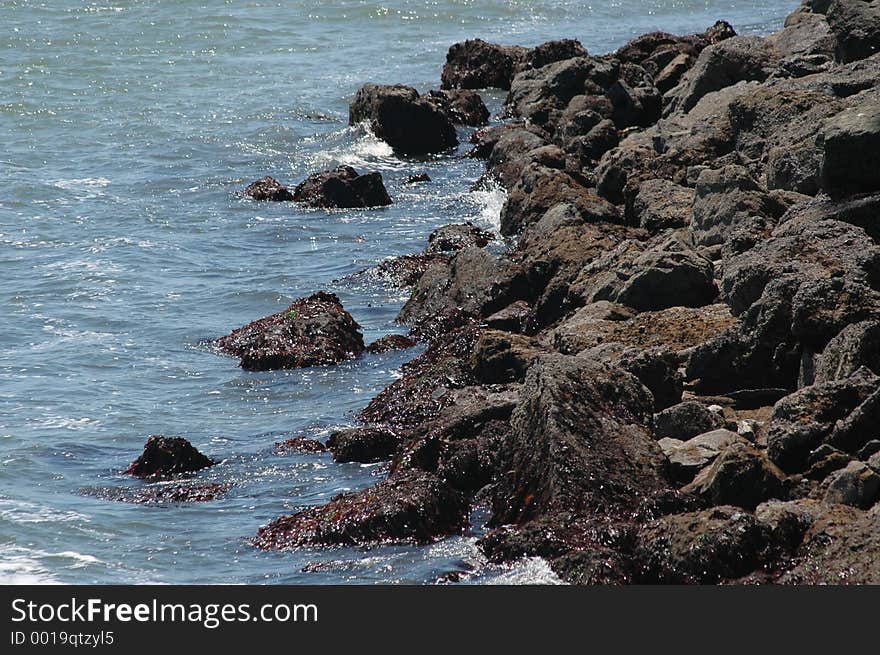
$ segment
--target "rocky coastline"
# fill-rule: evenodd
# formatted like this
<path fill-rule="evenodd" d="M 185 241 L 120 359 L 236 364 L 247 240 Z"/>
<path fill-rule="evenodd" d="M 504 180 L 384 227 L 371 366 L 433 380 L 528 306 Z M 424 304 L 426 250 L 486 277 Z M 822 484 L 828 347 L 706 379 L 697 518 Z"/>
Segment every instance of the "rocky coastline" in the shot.
<path fill-rule="evenodd" d="M 804 0 L 777 34 L 743 37 L 723 21 L 696 35 L 645 34 L 612 53 L 596 56 L 571 39 L 528 48 L 468 40 L 450 47 L 439 90 L 421 94 L 410 86 L 366 84 L 351 102 L 351 123 L 365 122 L 401 156 L 450 153 L 458 144 L 457 125 L 474 127 L 469 156 L 486 160 L 486 175 L 475 184 L 500 184 L 507 192 L 497 236 L 470 224 L 449 225 L 430 235 L 424 251 L 382 265 L 376 275 L 413 291 L 397 318 L 410 332 L 365 345 L 358 323 L 332 294 L 321 291 L 216 340 L 217 350 L 237 357 L 248 371 L 334 364 L 369 353 L 425 345 L 394 381 L 359 412 L 358 425 L 333 434 L 326 444 L 300 439 L 278 444 L 279 449 L 328 450 L 336 462 L 387 462 L 387 474 L 378 484 L 269 523 L 252 539 L 263 550 L 431 541 L 467 530 L 474 506 L 488 507 L 490 519 L 479 546 L 492 563 L 540 555 L 564 581 L 576 584 L 685 583 L 880 583 L 880 1 Z M 272 177 L 257 181 L 244 192 L 256 201 L 304 202 L 317 207 L 379 207 L 392 203 L 379 174 L 343 167 L 313 175 L 292 192 Z M 140 477 L 176 478 L 215 463 L 185 443 L 153 440 L 129 472 Z M 506 89 L 503 123 L 485 127 L 489 114 L 476 89 Z M 217 489 L 169 490 L 174 500 L 210 500 Z M 503 238 L 507 248 L 499 254 L 486 246 Z"/>

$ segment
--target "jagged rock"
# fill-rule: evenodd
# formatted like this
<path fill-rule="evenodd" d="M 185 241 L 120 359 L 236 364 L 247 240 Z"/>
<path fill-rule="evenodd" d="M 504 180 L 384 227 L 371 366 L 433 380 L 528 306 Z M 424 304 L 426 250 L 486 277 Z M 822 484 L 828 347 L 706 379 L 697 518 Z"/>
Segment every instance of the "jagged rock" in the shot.
<path fill-rule="evenodd" d="M 611 343 L 608 355 L 598 355 L 602 360 L 618 366 L 635 376 L 651 393 L 654 399 L 654 411 L 660 411 L 681 401 L 683 390 L 683 377 L 679 371 L 680 358 L 676 352 L 661 347 L 644 350 L 637 348 L 625 348 L 618 353 L 612 354 L 615 344 Z M 578 355 L 584 357 L 592 356 L 591 351 L 584 351 Z"/>
<path fill-rule="evenodd" d="M 463 224 L 450 224 L 436 229 L 429 235 L 426 253 L 456 252 L 468 247 L 484 247 L 495 239 L 494 235 L 468 222 Z"/>
<path fill-rule="evenodd" d="M 389 258 L 372 268 L 361 271 L 358 275 L 367 273 L 373 275 L 390 287 L 403 288 L 414 286 L 429 268 L 433 265 L 446 263 L 449 259 L 446 255 L 435 253 L 428 254 L 422 253 Z"/>
<path fill-rule="evenodd" d="M 308 546 L 349 546 L 382 543 L 427 543 L 437 538 L 458 532 L 467 524 L 467 504 L 461 494 L 451 489 L 435 476 L 421 471 L 403 472 L 364 490 L 337 496 L 325 505 L 304 510 L 293 515 L 280 518 L 259 529 L 253 545 L 265 550 L 285 550 Z"/>
<path fill-rule="evenodd" d="M 429 100 L 435 103 L 437 107 L 447 114 L 454 124 L 476 127 L 485 126 L 488 122 L 490 114 L 479 94 L 470 90 L 455 89 L 451 90 L 431 91 L 426 96 Z"/>
<path fill-rule="evenodd" d="M 612 119 L 618 130 L 633 126 L 646 127 L 652 125 L 660 118 L 662 101 L 659 90 L 654 86 L 650 76 L 646 75 L 639 85 L 632 85 L 623 79 L 619 79 L 609 86 L 607 94 L 613 105 Z"/>
<path fill-rule="evenodd" d="M 619 369 L 582 359 L 557 355 L 543 355 L 529 368 L 518 405 L 511 419 L 511 432 L 501 455 L 503 470 L 509 471 L 493 492 L 493 524 L 524 523 L 534 518 L 555 513 L 602 513 L 635 506 L 644 495 L 667 487 L 663 475 L 664 459 L 659 447 L 648 435 L 645 427 L 653 410 L 652 396 L 634 377 Z"/>
<path fill-rule="evenodd" d="M 528 67 L 535 68 L 540 68 L 555 62 L 588 55 L 587 51 L 580 42 L 574 39 L 562 39 L 543 43 L 529 50 L 525 60 Z"/>
<path fill-rule="evenodd" d="M 735 443 L 747 443 L 745 439 L 733 432 L 723 429 L 718 429 L 684 440 L 665 437 L 657 441 L 669 461 L 669 469 L 672 479 L 681 485 L 691 482 L 698 473 L 714 461 L 719 454 Z"/>
<path fill-rule="evenodd" d="M 297 186 L 293 195 L 293 200 L 318 208 L 359 208 L 391 205 L 392 201 L 385 187 L 380 173 L 376 172 L 361 175 L 353 167 L 341 166 L 335 169 L 311 175 Z"/>
<path fill-rule="evenodd" d="M 526 325 L 532 310 L 531 306 L 527 302 L 522 300 L 518 300 L 488 316 L 483 321 L 489 328 L 509 332 L 518 333 L 523 331 Z"/>
<path fill-rule="evenodd" d="M 627 202 L 626 215 L 629 224 L 637 225 L 654 233 L 667 229 L 684 227 L 689 224 L 695 197 L 695 190 L 681 186 L 667 180 L 659 179 L 652 179 L 641 182 L 631 202 Z"/>
<path fill-rule="evenodd" d="M 600 121 L 585 134 L 573 137 L 565 142 L 565 151 L 575 156 L 581 162 L 592 162 L 598 160 L 604 153 L 618 145 L 619 141 L 618 131 L 614 123 L 609 118 Z"/>
<path fill-rule="evenodd" d="M 359 90 L 351 104 L 349 121 L 351 125 L 367 121 L 375 135 L 386 142 L 395 150 L 403 154 L 416 155 L 446 151 L 458 145 L 458 138 L 450 117 L 428 99 L 420 96 L 414 88 L 401 85 L 384 85 L 366 84 Z"/>
<path fill-rule="evenodd" d="M 334 461 L 341 463 L 351 462 L 370 463 L 391 459 L 400 442 L 400 437 L 392 430 L 379 427 L 355 427 L 334 432 L 327 441 L 327 445 L 333 456 Z"/>
<path fill-rule="evenodd" d="M 875 101 L 858 105 L 845 110 L 827 121 L 822 134 L 824 157 L 822 165 L 822 186 L 831 196 L 850 195 L 854 193 L 880 191 L 880 104 Z M 880 11 L 878 11 L 878 47 L 880 47 Z"/>
<path fill-rule="evenodd" d="M 292 193 L 283 185 L 274 178 L 269 176 L 263 178 L 252 183 L 246 187 L 244 194 L 253 199 L 259 201 L 289 201 L 294 199 Z"/>
<path fill-rule="evenodd" d="M 742 81 L 765 81 L 773 71 L 778 54 L 772 44 L 764 38 L 751 36 L 736 36 L 705 48 L 700 54 L 693 66 L 685 76 L 675 106 L 686 112 L 690 111 L 702 97 L 709 93 L 735 84 Z"/>
<path fill-rule="evenodd" d="M 800 390 L 782 399 L 774 406 L 772 418 L 768 426 L 768 454 L 775 463 L 788 472 L 803 471 L 806 465 L 808 454 L 826 440 L 839 420 L 845 418 L 874 392 L 880 379 L 865 369 L 861 369 L 847 379 L 813 385 Z"/>
<path fill-rule="evenodd" d="M 784 475 L 763 453 L 742 440 L 736 440 L 715 459 L 712 465 L 704 469 L 696 477 L 683 491 L 700 495 L 715 505 L 729 504 L 752 509 L 762 502 L 770 498 L 782 498 L 785 492 Z"/>
<path fill-rule="evenodd" d="M 691 55 L 684 53 L 677 55 L 658 72 L 654 79 L 655 86 L 659 90 L 661 94 L 665 94 L 677 86 L 681 81 L 685 73 L 689 70 L 693 63 L 694 59 Z"/>
<path fill-rule="evenodd" d="M 527 226 L 538 221 L 553 207 L 561 203 L 567 204 L 576 211 L 583 221 L 596 222 L 619 223 L 623 220 L 615 207 L 599 197 L 594 190 L 584 185 L 583 181 L 566 172 L 537 164 L 529 164 L 523 169 L 519 180 L 511 190 L 502 208 L 501 215 L 501 234 L 506 235 L 515 235 Z"/>
<path fill-rule="evenodd" d="M 712 583 L 744 577 L 775 557 L 771 531 L 752 515 L 737 507 L 723 506 L 706 510 L 668 516 L 648 523 L 639 532 L 635 555 L 640 566 L 640 575 L 635 582 L 660 583 Z"/>
<path fill-rule="evenodd" d="M 359 330 L 360 326 L 342 306 L 337 296 L 324 292 L 319 292 L 309 297 L 296 300 L 286 310 L 250 323 L 217 340 L 216 345 L 220 351 L 240 358 L 240 366 L 247 370 L 264 370 L 296 368 L 334 364 L 359 356 L 364 350 L 363 337 Z"/>
<path fill-rule="evenodd" d="M 217 462 L 203 455 L 185 439 L 181 437 L 167 437 L 154 435 L 149 437 L 146 443 L 142 454 L 126 469 L 126 474 L 141 478 L 152 479 L 167 479 L 178 475 L 197 471 L 212 466 Z"/>
<path fill-rule="evenodd" d="M 466 89 L 476 89 L 494 87 L 508 90 L 515 74 L 522 66 L 527 54 L 527 49 L 517 46 L 504 46 L 488 43 L 479 39 L 474 39 L 452 45 L 448 51 L 441 79 L 443 89 L 461 88 Z"/>
<path fill-rule="evenodd" d="M 866 58 L 880 51 L 880 6 L 875 2 L 868 2 L 864 0 L 833 0 L 829 5 L 826 14 L 827 21 L 836 41 L 835 53 L 839 61 L 850 62 Z"/>
<path fill-rule="evenodd" d="M 413 338 L 405 335 L 397 334 L 390 334 L 384 336 L 377 340 L 371 343 L 366 347 L 366 351 L 372 353 L 383 353 L 407 349 L 415 346 L 418 342 Z"/>
<path fill-rule="evenodd" d="M 522 381 L 529 366 L 533 363 L 539 352 L 534 346 L 529 339 L 521 335 L 512 334 L 493 330 L 483 332 L 477 342 L 471 359 L 474 375 L 481 383 L 490 384 L 504 383 L 515 381 Z"/>
<path fill-rule="evenodd" d="M 880 433 L 880 387 L 869 396 L 844 419 L 837 422 L 834 429 L 828 437 L 827 442 L 831 445 L 853 453 L 857 452 Z"/>
<path fill-rule="evenodd" d="M 694 400 L 689 400 L 667 408 L 653 416 L 653 434 L 658 440 L 665 437 L 683 441 L 687 441 L 697 436 L 724 427 L 723 415 L 712 411 L 702 402 Z"/>
<path fill-rule="evenodd" d="M 581 305 L 601 300 L 608 300 L 626 305 L 640 311 L 654 311 L 675 306 L 700 307 L 711 303 L 717 296 L 712 263 L 701 256 L 675 235 L 662 235 L 660 239 L 645 243 L 629 240 L 585 266 L 572 285 L 570 296 L 582 299 Z"/>
<path fill-rule="evenodd" d="M 837 503 L 865 509 L 870 508 L 880 497 L 880 475 L 863 462 L 850 462 L 846 467 L 831 474 L 826 482 L 826 490 L 823 500 L 827 503 Z"/>
<path fill-rule="evenodd" d="M 831 473 L 847 466 L 852 460 L 851 456 L 827 444 L 822 444 L 810 453 L 807 462 L 809 467 L 803 476 L 812 480 L 823 481 Z"/>

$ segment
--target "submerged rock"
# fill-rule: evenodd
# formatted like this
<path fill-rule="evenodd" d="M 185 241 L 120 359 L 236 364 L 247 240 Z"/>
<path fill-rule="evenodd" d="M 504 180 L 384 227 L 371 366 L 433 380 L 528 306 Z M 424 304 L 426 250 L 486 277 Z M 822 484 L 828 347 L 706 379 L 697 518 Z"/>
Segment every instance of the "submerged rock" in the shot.
<path fill-rule="evenodd" d="M 328 449 L 324 444 L 319 441 L 300 436 L 280 442 L 274 444 L 276 454 L 285 454 L 293 452 L 310 453 L 319 453 L 324 452 Z"/>
<path fill-rule="evenodd" d="M 246 187 L 244 194 L 253 199 L 259 201 L 290 201 L 294 199 L 293 194 L 282 184 L 272 177 L 267 176 L 252 183 Z"/>
<path fill-rule="evenodd" d="M 319 292 L 309 297 L 297 300 L 283 311 L 250 323 L 217 340 L 216 345 L 220 351 L 240 358 L 242 368 L 252 371 L 297 368 L 334 364 L 359 356 L 365 350 L 360 327 L 342 306 L 337 296 L 324 292 Z"/>
<path fill-rule="evenodd" d="M 382 353 L 408 349 L 416 345 L 417 341 L 411 337 L 405 335 L 395 334 L 389 334 L 371 343 L 366 347 L 366 351 L 372 353 Z"/>
<path fill-rule="evenodd" d="M 327 445 L 333 456 L 334 461 L 342 463 L 349 462 L 372 463 L 390 459 L 400 442 L 400 437 L 392 430 L 383 428 L 365 427 L 357 427 L 334 432 L 328 440 Z"/>
<path fill-rule="evenodd" d="M 166 479 L 181 474 L 193 472 L 212 466 L 217 462 L 202 454 L 185 439 L 181 437 L 150 436 L 145 445 L 143 453 L 129 466 L 125 473 L 137 477 L 151 479 Z"/>

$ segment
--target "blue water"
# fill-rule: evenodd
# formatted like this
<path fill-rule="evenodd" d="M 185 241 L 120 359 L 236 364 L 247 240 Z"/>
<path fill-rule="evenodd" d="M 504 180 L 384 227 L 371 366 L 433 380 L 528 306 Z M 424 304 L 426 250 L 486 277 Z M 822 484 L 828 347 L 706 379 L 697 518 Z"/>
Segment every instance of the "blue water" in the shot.
<path fill-rule="evenodd" d="M 252 550 L 246 540 L 271 519 L 376 481 L 382 466 L 335 465 L 327 455 L 276 455 L 273 442 L 301 434 L 319 438 L 352 420 L 352 414 L 390 381 L 412 352 L 368 356 L 338 367 L 251 374 L 199 344 L 321 288 L 336 291 L 370 339 L 399 330 L 392 321 L 404 298 L 370 282 L 333 282 L 387 257 L 420 250 L 432 228 L 465 219 L 493 228 L 503 198 L 499 192 L 468 192 L 483 164 L 459 157 L 404 161 L 360 128 L 347 128 L 347 101 L 365 81 L 409 83 L 421 89 L 436 88 L 448 45 L 471 36 L 530 46 L 551 38 L 576 37 L 592 52 L 605 52 L 650 29 L 695 32 L 724 17 L 742 33 L 763 33 L 779 27 L 797 1 L 677 1 L 584 3 L 560 0 L 533 1 L 237 2 L 207 1 L 31 2 L 2 0 L 0 4 L 0 495 L 0 582 L 127 583 L 316 583 L 431 582 L 447 571 L 466 571 L 471 582 L 553 582 L 553 575 L 539 559 L 504 568 L 488 566 L 474 547 L 475 532 L 428 546 L 269 553 Z M 100 499 L 103 488 L 142 485 L 119 474 L 140 451 L 148 434 L 182 435 L 223 464 L 201 474 L 199 480 L 234 483 L 224 500 L 194 505 L 141 506 Z M 288 183 L 340 163 L 382 172 L 396 204 L 383 210 L 326 212 L 243 200 L 236 193 L 252 180 L 269 173 Z M 434 183 L 404 187 L 401 179 L 428 170 Z M 498 109 L 503 96 L 486 94 L 490 108 Z"/>

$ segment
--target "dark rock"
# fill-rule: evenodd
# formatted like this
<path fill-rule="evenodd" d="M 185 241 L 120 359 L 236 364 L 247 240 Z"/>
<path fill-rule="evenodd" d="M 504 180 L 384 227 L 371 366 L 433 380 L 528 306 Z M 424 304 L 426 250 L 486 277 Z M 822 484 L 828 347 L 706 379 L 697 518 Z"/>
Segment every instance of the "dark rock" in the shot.
<path fill-rule="evenodd" d="M 446 151 L 458 145 L 458 138 L 450 117 L 427 98 L 421 97 L 414 88 L 400 85 L 389 86 L 368 84 L 362 87 L 351 104 L 349 121 L 351 125 L 367 121 L 375 135 L 389 144 L 395 151 L 409 155 L 419 155 Z"/>
<path fill-rule="evenodd" d="M 513 412 L 510 437 L 503 448 L 501 470 L 509 471 L 493 491 L 493 524 L 524 523 L 537 517 L 558 513 L 602 513 L 635 506 L 644 495 L 667 486 L 663 476 L 664 458 L 657 444 L 648 436 L 646 428 L 653 406 L 651 394 L 632 376 L 619 369 L 578 358 L 544 354 L 528 370 L 519 405 Z"/>
<path fill-rule="evenodd" d="M 849 416 L 837 422 L 834 429 L 828 437 L 827 442 L 834 446 L 853 453 L 857 452 L 880 433 L 880 379 L 875 378 L 878 382 L 878 389 L 865 399 Z"/>
<path fill-rule="evenodd" d="M 613 105 L 612 119 L 619 130 L 633 126 L 646 127 L 656 122 L 661 116 L 661 95 L 657 88 L 651 82 L 649 77 L 640 86 L 632 86 L 622 79 L 617 80 L 608 89 L 607 94 Z"/>
<path fill-rule="evenodd" d="M 712 263 L 701 256 L 676 235 L 662 235 L 659 239 L 646 243 L 629 240 L 585 266 L 571 286 L 570 296 L 580 298 L 582 304 L 605 300 L 621 303 L 639 311 L 653 311 L 675 306 L 698 307 L 709 304 L 717 297 L 718 291 L 715 285 Z"/>
<path fill-rule="evenodd" d="M 516 381 L 522 381 L 527 370 L 539 353 L 529 339 L 524 336 L 492 330 L 483 332 L 477 342 L 471 359 L 474 375 L 481 383 L 494 384 Z"/>
<path fill-rule="evenodd" d="M 540 68 L 549 64 L 577 57 L 587 56 L 588 52 L 579 41 L 572 39 L 563 39 L 543 43 L 529 50 L 526 59 L 527 65 L 532 68 Z"/>
<path fill-rule="evenodd" d="M 685 112 L 690 111 L 704 95 L 744 81 L 756 80 L 763 81 L 769 77 L 778 58 L 778 53 L 768 40 L 760 37 L 748 36 L 735 36 L 705 48 L 700 54 L 693 66 L 685 76 L 680 87 L 677 105 Z"/>
<path fill-rule="evenodd" d="M 212 466 L 217 462 L 203 455 L 185 439 L 181 437 L 150 436 L 145 444 L 144 451 L 126 470 L 126 474 L 141 478 L 152 479 L 167 479 L 175 476 L 200 470 Z"/>
<path fill-rule="evenodd" d="M 696 191 L 662 179 L 653 179 L 641 182 L 631 202 L 627 203 L 627 221 L 655 233 L 665 229 L 685 227 L 689 224 Z"/>
<path fill-rule="evenodd" d="M 495 239 L 494 235 L 468 222 L 463 224 L 450 224 L 436 229 L 429 235 L 426 253 L 456 252 L 467 247 L 484 247 Z"/>
<path fill-rule="evenodd" d="M 855 106 L 845 110 L 827 121 L 822 133 L 824 156 L 822 167 L 822 186 L 831 196 L 850 195 L 854 193 L 871 192 L 880 190 L 880 105 L 875 101 Z M 878 11 L 878 47 L 880 47 L 880 11 Z"/>
<path fill-rule="evenodd" d="M 685 53 L 677 55 L 657 73 L 654 79 L 655 86 L 661 94 L 665 94 L 677 86 L 681 81 L 685 73 L 689 70 L 692 65 L 694 60 L 692 56 Z"/>
<path fill-rule="evenodd" d="M 669 469 L 672 479 L 681 484 L 692 482 L 695 476 L 710 464 L 724 451 L 734 443 L 747 443 L 745 439 L 733 432 L 723 429 L 718 429 L 698 435 L 685 441 L 671 438 L 660 439 L 658 443 L 669 461 Z"/>
<path fill-rule="evenodd" d="M 290 191 L 283 185 L 275 179 L 269 176 L 263 178 L 252 183 L 246 187 L 244 194 L 252 199 L 260 201 L 289 201 L 294 199 Z"/>
<path fill-rule="evenodd" d="M 366 269 L 391 287 L 404 288 L 414 286 L 431 265 L 446 263 L 449 259 L 444 255 L 435 253 L 431 254 L 422 253 L 395 257 L 383 261 L 373 269 Z"/>
<path fill-rule="evenodd" d="M 382 543 L 427 543 L 439 537 L 460 532 L 467 524 L 467 504 L 462 496 L 445 485 L 435 476 L 419 471 L 409 471 L 392 477 L 364 490 L 337 496 L 325 505 L 304 510 L 290 516 L 279 518 L 259 530 L 253 544 L 263 550 L 282 550 L 308 546 L 349 546 Z"/>
<path fill-rule="evenodd" d="M 422 172 L 408 177 L 404 180 L 404 184 L 408 184 L 425 183 L 432 181 L 431 177 L 426 173 Z"/>
<path fill-rule="evenodd" d="M 485 318 L 483 322 L 492 329 L 515 333 L 522 332 L 526 325 L 532 309 L 528 303 L 522 300 L 513 302 L 509 305 Z"/>
<path fill-rule="evenodd" d="M 870 508 L 880 497 L 880 475 L 863 462 L 850 462 L 846 467 L 831 474 L 826 482 L 826 492 L 823 500 L 827 503 L 837 503 L 865 509 Z"/>
<path fill-rule="evenodd" d="M 768 454 L 773 461 L 787 472 L 798 472 L 804 470 L 809 453 L 825 441 L 834 429 L 836 422 L 846 417 L 875 391 L 879 379 L 864 368 L 847 379 L 813 385 L 800 390 L 780 400 L 774 407 L 772 419 L 768 426 Z"/>
<path fill-rule="evenodd" d="M 504 188 L 511 189 L 519 180 L 525 166 L 538 160 L 543 160 L 545 166 L 548 162 L 541 155 L 543 147 L 548 145 L 546 139 L 530 130 L 522 127 L 512 127 L 508 129 L 503 129 L 496 133 L 498 137 L 488 155 L 487 170 L 490 175 L 497 179 Z M 559 168 L 555 165 L 550 168 Z M 531 154 L 536 153 L 537 157 Z"/>
<path fill-rule="evenodd" d="M 505 526 L 490 532 L 477 543 L 490 562 L 496 563 L 509 562 L 525 557 L 542 557 L 547 559 L 560 556 L 568 552 L 571 548 L 564 535 L 559 534 L 559 528 L 557 522 L 545 520 L 537 520 L 516 528 L 512 526 Z"/>
<path fill-rule="evenodd" d="M 773 558 L 770 529 L 756 520 L 754 516 L 736 507 L 724 506 L 702 511 L 668 516 L 649 523 L 641 529 L 635 555 L 641 566 L 641 575 L 636 581 L 651 583 L 712 583 L 740 578 L 754 571 Z"/>
<path fill-rule="evenodd" d="M 836 41 L 835 53 L 839 61 L 850 62 L 866 58 L 880 52 L 880 9 L 875 2 L 871 3 L 863 0 L 833 0 L 829 5 L 826 15 L 827 21 Z"/>
<path fill-rule="evenodd" d="M 275 450 L 277 454 L 286 454 L 291 452 L 314 453 L 318 453 L 325 452 L 327 449 L 325 445 L 319 441 L 301 436 L 275 443 Z"/>
<path fill-rule="evenodd" d="M 437 107 L 447 114 L 454 124 L 477 127 L 488 125 L 490 114 L 479 94 L 474 91 L 457 89 L 453 90 L 430 91 L 426 96 L 430 101 L 436 103 Z"/>
<path fill-rule="evenodd" d="M 567 172 L 535 164 L 525 166 L 518 182 L 511 190 L 501 212 L 501 233 L 505 235 L 517 234 L 525 227 L 540 220 L 553 206 L 566 202 L 586 222 L 620 223 L 622 219 L 617 209 L 597 195 L 594 189 L 587 188 L 583 182 Z"/>
<path fill-rule="evenodd" d="M 418 342 L 411 337 L 399 334 L 390 334 L 384 336 L 368 345 L 366 351 L 372 353 L 383 353 L 407 349 L 415 346 Z"/>
<path fill-rule="evenodd" d="M 327 208 L 359 208 L 391 205 L 392 201 L 385 188 L 380 173 L 376 172 L 360 175 L 353 167 L 341 166 L 334 170 L 313 174 L 295 188 L 293 199 L 312 207 Z"/>
<path fill-rule="evenodd" d="M 713 464 L 702 471 L 695 478 L 683 491 L 702 496 L 714 505 L 733 505 L 753 509 L 760 503 L 771 498 L 783 498 L 785 492 L 784 475 L 763 453 L 742 440 L 736 440 L 715 459 Z"/>
<path fill-rule="evenodd" d="M 804 473 L 804 477 L 811 480 L 822 481 L 831 473 L 847 466 L 852 460 L 851 456 L 827 444 L 823 444 L 810 453 L 807 463 L 809 466 L 808 470 Z"/>
<path fill-rule="evenodd" d="M 637 348 L 626 348 L 617 355 L 611 356 L 607 361 L 620 367 L 632 374 L 650 391 L 654 399 L 654 411 L 660 411 L 681 401 L 683 389 L 683 376 L 679 373 L 680 359 L 676 352 L 663 348 L 655 348 L 644 350 Z M 580 354 L 588 357 L 589 351 Z"/>
<path fill-rule="evenodd" d="M 296 300 L 284 311 L 252 322 L 217 340 L 216 345 L 220 351 L 240 358 L 242 368 L 249 370 L 265 370 L 295 368 L 334 364 L 359 356 L 365 350 L 360 327 L 342 306 L 337 296 L 324 292 L 319 292 L 309 297 Z"/>
<path fill-rule="evenodd" d="M 666 437 L 686 441 L 701 434 L 723 427 L 724 423 L 723 415 L 712 411 L 701 401 L 689 400 L 667 408 L 653 416 L 653 435 L 658 439 Z"/>
<path fill-rule="evenodd" d="M 390 459 L 393 455 L 400 441 L 400 437 L 392 430 L 383 428 L 357 427 L 334 432 L 328 439 L 327 445 L 333 456 L 334 461 L 341 463 L 351 462 L 372 463 Z"/>
<path fill-rule="evenodd" d="M 522 66 L 526 57 L 527 49 L 516 46 L 502 46 L 475 39 L 452 45 L 448 52 L 441 79 L 443 89 L 461 88 L 466 89 L 477 89 L 493 87 L 508 89 L 515 74 Z"/>
<path fill-rule="evenodd" d="M 581 163 L 598 161 L 603 154 L 620 144 L 617 128 L 612 120 L 604 119 L 599 122 L 585 134 L 580 136 L 575 136 L 565 143 L 565 150 L 578 158 Z"/>
<path fill-rule="evenodd" d="M 861 460 L 866 461 L 880 451 L 880 439 L 871 439 L 859 452 L 857 457 Z"/>

